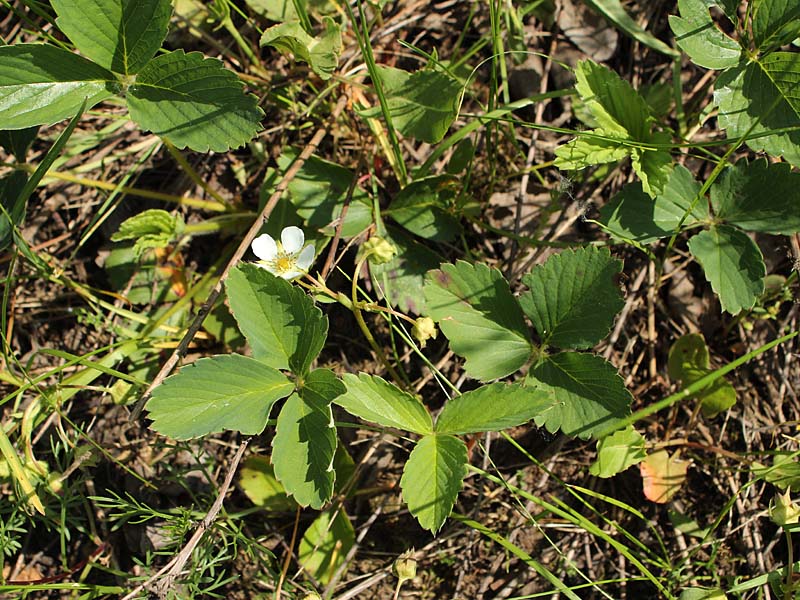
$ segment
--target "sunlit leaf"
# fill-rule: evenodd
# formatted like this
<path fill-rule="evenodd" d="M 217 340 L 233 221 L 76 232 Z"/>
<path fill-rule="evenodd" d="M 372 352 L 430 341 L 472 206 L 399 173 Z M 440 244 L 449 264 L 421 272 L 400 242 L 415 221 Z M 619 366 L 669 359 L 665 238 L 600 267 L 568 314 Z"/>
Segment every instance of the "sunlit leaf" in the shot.
<path fill-rule="evenodd" d="M 311 524 L 305 532 L 300 542 L 298 550 L 298 559 L 303 568 L 322 584 L 327 584 L 343 562 L 355 542 L 355 532 L 349 518 L 341 506 L 330 508 L 319 515 Z"/>
<path fill-rule="evenodd" d="M 590 466 L 589 471 L 592 475 L 603 478 L 609 478 L 644 460 L 646 453 L 644 447 L 644 438 L 631 426 L 630 426 L 601 439 L 597 444 L 597 458 Z"/>
<path fill-rule="evenodd" d="M 666 450 L 662 449 L 649 454 L 639 465 L 643 481 L 643 489 L 645 497 L 649 500 L 656 503 L 668 503 L 680 489 L 685 480 L 689 462 L 680 460 L 676 454 L 670 455 Z"/>
<path fill-rule="evenodd" d="M 329 79 L 336 70 L 342 49 L 342 36 L 341 27 L 331 17 L 324 17 L 325 31 L 316 37 L 309 35 L 297 21 L 285 22 L 268 28 L 262 35 L 260 42 L 261 47 L 270 45 L 285 53 L 291 53 L 298 59 L 308 63 L 314 72 L 324 80 Z"/>
<path fill-rule="evenodd" d="M 681 49 L 689 55 L 693 62 L 703 67 L 714 69 L 723 69 L 737 65 L 742 53 L 742 49 L 738 43 L 720 30 L 713 22 L 709 13 L 709 8 L 707 0 L 679 0 L 678 4 L 680 17 L 669 15 L 669 24 L 676 37 L 676 42 Z"/>

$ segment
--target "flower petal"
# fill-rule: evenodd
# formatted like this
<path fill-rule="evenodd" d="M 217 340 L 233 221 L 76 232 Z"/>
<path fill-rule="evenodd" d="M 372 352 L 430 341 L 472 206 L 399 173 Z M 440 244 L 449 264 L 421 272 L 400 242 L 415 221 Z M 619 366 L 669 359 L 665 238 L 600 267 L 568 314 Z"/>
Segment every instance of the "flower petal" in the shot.
<path fill-rule="evenodd" d="M 289 270 L 283 271 L 278 275 L 287 280 L 291 280 L 303 275 L 303 272 L 298 270 Z"/>
<path fill-rule="evenodd" d="M 304 232 L 298 227 L 294 226 L 290 226 L 283 229 L 281 233 L 281 241 L 284 251 L 288 254 L 294 254 L 300 251 L 303 246 L 304 240 Z"/>
<path fill-rule="evenodd" d="M 303 271 L 307 271 L 313 262 L 315 257 L 315 249 L 313 245 L 308 245 L 302 250 L 297 258 L 295 263 L 297 268 Z"/>
<path fill-rule="evenodd" d="M 263 234 L 254 239 L 251 245 L 252 250 L 255 255 L 262 260 L 267 261 L 273 261 L 277 256 L 278 251 L 276 241 L 268 234 Z"/>

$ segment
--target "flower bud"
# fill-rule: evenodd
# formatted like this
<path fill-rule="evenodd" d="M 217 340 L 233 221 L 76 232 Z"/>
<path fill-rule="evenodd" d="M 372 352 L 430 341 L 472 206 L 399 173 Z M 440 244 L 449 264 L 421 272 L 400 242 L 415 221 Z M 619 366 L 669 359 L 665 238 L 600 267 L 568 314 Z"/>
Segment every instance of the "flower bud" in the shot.
<path fill-rule="evenodd" d="M 363 244 L 361 249 L 362 255 L 367 257 L 370 263 L 378 265 L 388 263 L 397 253 L 397 249 L 392 243 L 385 239 L 378 236 L 373 236 L 368 241 Z"/>
<path fill-rule="evenodd" d="M 414 551 L 413 549 L 400 555 L 394 562 L 393 567 L 393 571 L 400 581 L 400 583 L 413 579 L 416 575 L 417 562 L 413 557 Z"/>
<path fill-rule="evenodd" d="M 770 503 L 769 510 L 769 516 L 776 524 L 782 527 L 800 522 L 800 507 L 790 499 L 790 489 L 783 494 L 777 494 Z"/>
<path fill-rule="evenodd" d="M 412 335 L 420 342 L 420 346 L 424 348 L 428 339 L 436 339 L 438 332 L 434 321 L 429 317 L 419 317 L 415 322 L 412 328 Z"/>

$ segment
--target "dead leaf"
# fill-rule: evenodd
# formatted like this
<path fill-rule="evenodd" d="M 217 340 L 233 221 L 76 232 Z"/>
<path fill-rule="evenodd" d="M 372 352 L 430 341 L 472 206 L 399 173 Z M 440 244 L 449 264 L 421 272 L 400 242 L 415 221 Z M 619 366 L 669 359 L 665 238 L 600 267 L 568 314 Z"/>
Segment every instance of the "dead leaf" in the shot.
<path fill-rule="evenodd" d="M 667 503 L 678 491 L 685 480 L 689 462 L 680 460 L 678 454 L 670 456 L 666 450 L 662 449 L 649 454 L 639 465 L 643 481 L 644 494 L 647 499 L 656 503 Z"/>
<path fill-rule="evenodd" d="M 558 25 L 566 36 L 583 52 L 597 62 L 602 62 L 610 58 L 615 52 L 618 40 L 618 32 L 608 24 L 604 18 L 587 7 L 584 3 L 571 0 L 561 0 L 561 9 L 558 15 Z"/>

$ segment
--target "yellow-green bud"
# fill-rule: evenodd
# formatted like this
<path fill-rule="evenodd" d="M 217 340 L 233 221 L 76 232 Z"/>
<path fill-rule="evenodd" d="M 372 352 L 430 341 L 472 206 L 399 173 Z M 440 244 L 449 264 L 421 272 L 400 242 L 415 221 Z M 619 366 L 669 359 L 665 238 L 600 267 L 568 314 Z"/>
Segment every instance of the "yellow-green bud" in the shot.
<path fill-rule="evenodd" d="M 397 253 L 397 249 L 392 243 L 385 239 L 378 236 L 373 236 L 368 241 L 363 244 L 361 249 L 362 255 L 367 257 L 370 263 L 378 265 L 388 263 Z"/>
<path fill-rule="evenodd" d="M 397 576 L 401 583 L 405 581 L 413 579 L 416 575 L 417 562 L 413 557 L 414 551 L 413 549 L 402 554 L 394 561 L 393 568 L 394 574 Z"/>
<path fill-rule="evenodd" d="M 304 595 L 302 600 L 322 600 L 321 596 L 318 593 L 314 592 L 309 592 L 305 596 Z"/>
<path fill-rule="evenodd" d="M 429 317 L 419 317 L 415 322 L 412 328 L 412 335 L 420 342 L 420 346 L 424 348 L 428 339 L 436 339 L 438 332 L 434 321 Z"/>
<path fill-rule="evenodd" d="M 776 524 L 782 527 L 800 522 L 800 506 L 791 500 L 789 489 L 783 494 L 777 494 L 770 503 L 769 510 L 769 516 Z"/>

